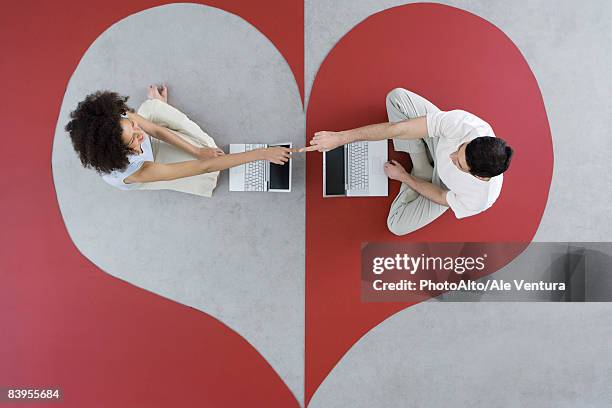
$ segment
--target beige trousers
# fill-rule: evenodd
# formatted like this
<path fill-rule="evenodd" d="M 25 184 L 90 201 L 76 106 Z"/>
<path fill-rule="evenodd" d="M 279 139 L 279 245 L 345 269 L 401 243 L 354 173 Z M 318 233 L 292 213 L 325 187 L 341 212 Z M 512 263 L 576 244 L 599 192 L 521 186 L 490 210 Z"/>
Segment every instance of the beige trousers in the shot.
<path fill-rule="evenodd" d="M 214 140 L 184 114 L 175 108 L 164 102 L 156 99 L 148 99 L 139 108 L 137 113 L 146 119 L 160 126 L 167 128 L 189 143 L 198 147 L 217 147 Z M 213 191 L 217 184 L 219 172 L 214 172 L 168 181 L 160 181 L 139 184 L 138 190 L 159 190 L 164 189 L 173 190 L 205 197 L 211 197 Z M 161 140 L 151 137 L 151 143 L 155 163 L 172 163 L 196 159 L 186 152 Z"/>
<path fill-rule="evenodd" d="M 400 191 L 391 206 L 387 222 L 389 230 L 396 235 L 404 235 L 419 229 L 435 220 L 449 208 L 436 203 L 420 195 L 414 201 L 406 202 L 405 198 L 407 185 L 402 184 Z M 419 95 L 405 89 L 398 88 L 391 91 L 387 96 L 386 104 L 389 121 L 394 122 L 425 116 L 429 113 L 440 111 L 435 105 Z M 428 150 L 429 155 L 432 159 L 434 168 L 432 182 L 434 184 L 446 188 L 440 178 L 437 171 L 435 151 L 438 143 L 438 137 L 427 137 L 423 139 L 409 140 L 393 139 L 395 150 L 411 153 L 419 153 Z"/>

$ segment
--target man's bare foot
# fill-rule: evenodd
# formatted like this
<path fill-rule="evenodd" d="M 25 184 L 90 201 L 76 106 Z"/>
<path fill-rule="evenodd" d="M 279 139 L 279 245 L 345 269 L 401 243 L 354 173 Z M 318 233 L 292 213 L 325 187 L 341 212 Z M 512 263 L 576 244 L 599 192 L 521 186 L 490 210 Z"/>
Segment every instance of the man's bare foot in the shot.
<path fill-rule="evenodd" d="M 148 89 L 147 95 L 149 99 L 157 99 L 166 103 L 167 103 L 167 87 L 163 86 L 162 91 L 164 93 L 160 93 L 160 91 L 156 85 L 150 85 Z"/>

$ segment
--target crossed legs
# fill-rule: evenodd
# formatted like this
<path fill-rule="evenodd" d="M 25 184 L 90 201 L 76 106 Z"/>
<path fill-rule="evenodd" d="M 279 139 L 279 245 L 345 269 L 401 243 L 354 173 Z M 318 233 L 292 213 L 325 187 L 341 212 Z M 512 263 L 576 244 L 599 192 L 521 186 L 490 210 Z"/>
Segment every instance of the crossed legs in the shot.
<path fill-rule="evenodd" d="M 159 125 L 169 129 L 189 143 L 199 147 L 217 147 L 213 139 L 183 113 L 160 98 L 152 98 L 145 101 L 138 109 L 138 114 Z M 142 184 L 141 189 L 150 190 L 168 189 L 211 198 L 213 190 L 216 186 L 219 172 L 213 172 L 169 181 L 159 181 Z M 173 163 L 195 159 L 191 155 L 167 143 L 151 137 L 152 149 L 156 163 Z"/>
<path fill-rule="evenodd" d="M 388 228 L 394 235 L 404 235 L 419 229 L 433 221 L 445 212 L 448 208 L 432 201 L 420 195 L 403 183 L 400 191 L 391 206 L 387 221 Z M 435 151 L 437 144 L 437 138 L 428 137 L 424 139 L 410 140 L 393 139 L 395 150 L 408 152 L 413 163 L 413 169 L 412 174 L 418 177 L 429 180 L 435 185 L 442 185 L 435 167 Z M 439 111 L 436 106 L 421 96 L 402 88 L 395 88 L 387 95 L 386 104 L 389 121 L 396 122 L 425 116 L 429 113 Z M 434 163 L 433 169 L 429 162 L 428 151 Z"/>

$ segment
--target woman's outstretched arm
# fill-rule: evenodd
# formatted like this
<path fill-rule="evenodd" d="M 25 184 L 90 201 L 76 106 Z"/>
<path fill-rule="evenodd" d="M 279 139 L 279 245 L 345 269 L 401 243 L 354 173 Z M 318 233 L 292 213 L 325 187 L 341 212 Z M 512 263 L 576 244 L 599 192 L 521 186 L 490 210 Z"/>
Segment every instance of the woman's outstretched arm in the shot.
<path fill-rule="evenodd" d="M 265 160 L 282 165 L 290 159 L 292 152 L 299 150 L 282 147 L 270 147 L 239 153 L 226 155 L 204 160 L 192 160 L 168 164 L 155 163 L 149 161 L 144 163 L 140 169 L 125 179 L 124 182 L 128 184 L 133 183 L 140 183 L 172 180 L 226 169 L 257 160 Z"/>

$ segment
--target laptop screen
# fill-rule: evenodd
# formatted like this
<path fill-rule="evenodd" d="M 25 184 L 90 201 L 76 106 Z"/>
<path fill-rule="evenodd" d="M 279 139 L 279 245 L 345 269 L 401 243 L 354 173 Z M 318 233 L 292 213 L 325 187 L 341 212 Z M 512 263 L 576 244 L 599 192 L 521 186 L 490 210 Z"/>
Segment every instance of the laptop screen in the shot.
<path fill-rule="evenodd" d="M 345 186 L 345 160 L 344 147 L 341 146 L 325 153 L 325 196 L 346 195 Z"/>
<path fill-rule="evenodd" d="M 289 190 L 290 186 L 290 163 L 285 163 L 284 165 L 280 165 L 272 163 L 270 163 L 269 178 L 269 189 L 276 190 Z M 274 145 L 278 146 L 290 148 L 289 144 Z"/>

